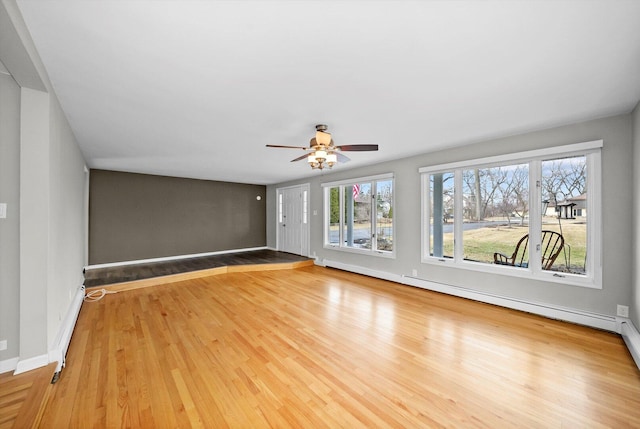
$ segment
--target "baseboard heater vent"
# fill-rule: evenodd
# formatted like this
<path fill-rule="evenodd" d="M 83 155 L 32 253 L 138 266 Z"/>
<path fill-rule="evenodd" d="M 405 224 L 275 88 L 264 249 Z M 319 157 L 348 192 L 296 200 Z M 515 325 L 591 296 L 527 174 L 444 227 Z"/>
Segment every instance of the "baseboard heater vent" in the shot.
<path fill-rule="evenodd" d="M 59 330 L 53 348 L 49 352 L 49 362 L 57 362 L 58 364 L 51 382 L 53 384 L 58 380 L 65 363 L 66 356 L 75 326 L 85 295 L 85 290 L 84 286 L 81 286 L 76 293 L 65 318 Z"/>
<path fill-rule="evenodd" d="M 638 368 L 640 369 L 640 334 L 634 325 L 629 321 L 625 320 L 620 323 L 620 332 Z"/>

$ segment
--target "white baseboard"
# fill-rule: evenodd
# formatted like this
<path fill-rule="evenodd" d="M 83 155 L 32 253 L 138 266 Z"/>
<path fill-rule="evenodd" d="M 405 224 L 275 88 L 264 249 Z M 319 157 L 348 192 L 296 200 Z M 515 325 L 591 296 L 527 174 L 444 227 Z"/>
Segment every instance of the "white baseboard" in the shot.
<path fill-rule="evenodd" d="M 448 285 L 410 276 L 398 275 L 334 261 L 324 260 L 322 265 L 369 276 L 443 293 L 464 298 L 540 315 L 547 317 L 619 333 L 620 326 L 615 317 L 596 313 L 542 303 L 531 302 L 483 292 L 456 286 Z"/>
<path fill-rule="evenodd" d="M 139 260 L 125 261 L 92 265 L 87 266 L 83 269 L 88 270 L 102 268 L 125 266 L 146 263 L 162 262 L 178 260 L 190 258 L 203 257 L 223 254 L 236 253 L 269 249 L 265 246 L 259 247 L 227 250 L 194 254 L 180 255 L 175 256 L 154 258 Z"/>
<path fill-rule="evenodd" d="M 15 357 L 16 358 L 12 358 L 0 361 L 0 374 L 11 371 L 15 371 L 19 358 Z"/>
<path fill-rule="evenodd" d="M 64 364 L 66 354 L 84 298 L 85 291 L 84 286 L 78 288 L 78 289 L 63 321 L 59 329 L 53 344 L 46 355 L 45 354 L 25 359 L 16 358 L 14 374 L 18 374 L 45 366 L 53 362 L 57 362 L 56 372 L 60 372 Z"/>
<path fill-rule="evenodd" d="M 620 318 L 619 321 L 620 328 L 620 332 L 638 368 L 640 368 L 640 333 L 634 325 L 630 319 Z"/>
<path fill-rule="evenodd" d="M 53 344 L 48 353 L 49 358 L 49 362 L 57 362 L 56 372 L 62 371 L 61 370 L 64 365 L 66 354 L 80 310 L 84 301 L 85 291 L 84 286 L 78 288 L 64 320 L 60 327 Z"/>
<path fill-rule="evenodd" d="M 26 359 L 20 359 L 18 360 L 14 374 L 15 375 L 45 366 L 49 364 L 48 354 L 40 355 Z"/>

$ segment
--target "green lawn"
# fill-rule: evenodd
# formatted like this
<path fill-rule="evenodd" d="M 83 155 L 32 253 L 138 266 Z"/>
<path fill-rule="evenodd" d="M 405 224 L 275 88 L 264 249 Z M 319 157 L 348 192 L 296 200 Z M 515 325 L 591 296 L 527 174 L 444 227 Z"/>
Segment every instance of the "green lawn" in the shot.
<path fill-rule="evenodd" d="M 528 231 L 528 226 L 510 225 L 512 226 L 486 227 L 464 232 L 464 258 L 470 260 L 489 263 L 493 263 L 493 253 L 498 252 L 510 256 L 513 252 L 517 243 Z M 567 265 L 572 272 L 582 273 L 585 261 L 586 251 L 586 224 L 578 221 L 568 220 L 563 220 L 562 229 L 562 234 L 565 240 L 565 247 L 558 257 L 552 268 L 555 271 L 567 271 Z M 453 256 L 453 233 L 444 234 L 444 255 Z M 552 221 L 546 221 L 543 225 L 543 229 L 559 232 L 561 231 L 556 219 Z"/>

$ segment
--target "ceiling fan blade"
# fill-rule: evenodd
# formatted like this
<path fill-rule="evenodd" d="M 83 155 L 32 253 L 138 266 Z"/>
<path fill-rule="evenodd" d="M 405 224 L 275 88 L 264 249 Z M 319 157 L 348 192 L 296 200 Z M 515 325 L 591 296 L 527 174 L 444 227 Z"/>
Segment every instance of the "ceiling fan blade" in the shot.
<path fill-rule="evenodd" d="M 344 151 L 377 151 L 378 149 L 378 145 L 370 144 L 361 144 L 357 145 L 346 145 L 336 146 L 336 150 L 337 149 Z"/>
<path fill-rule="evenodd" d="M 338 162 L 344 163 L 350 161 L 350 158 L 338 152 L 333 152 L 336 154 Z"/>
<path fill-rule="evenodd" d="M 277 145 L 271 145 L 267 144 L 266 147 L 279 148 L 286 148 L 301 149 L 306 150 L 309 148 L 305 147 L 297 146 Z"/>
<path fill-rule="evenodd" d="M 308 156 L 308 154 L 304 154 L 306 155 L 303 155 L 290 161 L 290 162 L 294 162 L 302 160 L 307 158 Z"/>

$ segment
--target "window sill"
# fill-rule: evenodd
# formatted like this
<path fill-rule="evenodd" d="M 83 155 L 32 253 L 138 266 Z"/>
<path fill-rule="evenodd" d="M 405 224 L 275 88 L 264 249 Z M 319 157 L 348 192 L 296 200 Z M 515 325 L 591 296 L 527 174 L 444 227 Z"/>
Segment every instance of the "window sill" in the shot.
<path fill-rule="evenodd" d="M 445 258 L 423 257 L 421 262 L 426 264 L 440 266 L 445 266 L 450 268 L 508 276 L 552 283 L 557 283 L 565 285 L 584 287 L 594 289 L 602 289 L 602 280 L 596 281 L 593 277 L 581 276 L 573 274 L 554 272 L 548 272 L 534 273 L 530 268 L 522 268 L 468 261 L 460 262 L 455 262 L 451 259 Z"/>
<path fill-rule="evenodd" d="M 337 245 L 329 245 L 325 244 L 322 248 L 326 249 L 344 252 L 357 254 L 371 256 L 386 258 L 391 259 L 395 259 L 395 252 L 382 251 L 365 249 L 351 248 L 345 247 L 341 247 Z"/>

